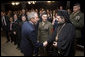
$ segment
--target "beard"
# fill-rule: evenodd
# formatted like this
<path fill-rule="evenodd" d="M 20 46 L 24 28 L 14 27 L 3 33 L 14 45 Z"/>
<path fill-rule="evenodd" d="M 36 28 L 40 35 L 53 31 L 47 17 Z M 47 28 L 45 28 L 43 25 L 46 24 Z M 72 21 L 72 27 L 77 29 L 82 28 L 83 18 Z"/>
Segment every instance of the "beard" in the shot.
<path fill-rule="evenodd" d="M 66 22 L 58 22 L 58 25 L 61 25 L 65 23 Z"/>

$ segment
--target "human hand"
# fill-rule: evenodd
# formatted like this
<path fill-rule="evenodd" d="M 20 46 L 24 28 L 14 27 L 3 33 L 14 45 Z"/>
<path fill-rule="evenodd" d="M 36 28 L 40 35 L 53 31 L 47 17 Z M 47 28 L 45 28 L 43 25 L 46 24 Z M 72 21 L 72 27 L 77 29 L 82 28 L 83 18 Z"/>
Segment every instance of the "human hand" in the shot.
<path fill-rule="evenodd" d="M 39 39 L 37 42 L 39 43 Z"/>
<path fill-rule="evenodd" d="M 15 30 L 14 32 L 13 32 L 15 36 L 16 34 Z"/>
<path fill-rule="evenodd" d="M 48 43 L 46 40 L 43 44 L 44 47 L 46 47 Z"/>
<path fill-rule="evenodd" d="M 57 42 L 53 42 L 53 46 L 56 47 L 57 47 Z"/>

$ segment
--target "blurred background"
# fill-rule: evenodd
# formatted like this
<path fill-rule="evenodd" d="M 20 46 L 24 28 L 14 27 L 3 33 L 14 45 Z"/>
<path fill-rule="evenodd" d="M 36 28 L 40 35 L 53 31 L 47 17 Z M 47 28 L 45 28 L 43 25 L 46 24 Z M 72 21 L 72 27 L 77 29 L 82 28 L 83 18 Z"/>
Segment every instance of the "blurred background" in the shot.
<path fill-rule="evenodd" d="M 72 8 L 73 10 L 73 5 L 76 3 L 80 3 L 81 7 L 81 11 L 84 12 L 84 3 L 82 3 L 83 1 L 74 0 L 68 1 L 69 0 L 62 1 L 64 0 L 60 1 L 62 0 L 54 1 L 20 1 L 12 0 L 14 1 L 5 0 L 1 0 L 1 11 L 7 12 L 12 11 L 21 11 L 19 10 L 25 9 L 26 11 L 31 10 L 36 10 L 37 8 L 38 11 L 42 9 L 47 10 L 51 10 L 53 13 L 53 10 L 59 9 L 61 5 L 63 8 L 64 9 L 66 10 L 69 9 L 72 11 L 73 11 Z M 6 43 L 6 39 L 7 40 L 5 35 L 3 31 L 1 29 L 1 56 L 23 56 L 23 54 L 19 51 L 21 50 L 16 49 L 16 46 L 9 42 L 10 43 Z M 81 41 L 80 39 L 78 46 L 77 44 L 76 52 L 75 56 L 84 56 L 84 30 L 82 30 L 82 36 L 83 34 Z"/>

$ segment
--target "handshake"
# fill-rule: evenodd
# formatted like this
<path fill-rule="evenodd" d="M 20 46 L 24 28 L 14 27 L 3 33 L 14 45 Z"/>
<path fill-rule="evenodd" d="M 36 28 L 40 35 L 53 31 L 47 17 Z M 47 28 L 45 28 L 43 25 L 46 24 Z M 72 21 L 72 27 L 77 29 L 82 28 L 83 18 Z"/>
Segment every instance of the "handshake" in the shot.
<path fill-rule="evenodd" d="M 45 47 L 49 44 L 48 43 L 46 40 L 43 44 L 44 48 Z M 54 41 L 53 44 L 54 47 L 57 47 L 57 42 Z"/>
<path fill-rule="evenodd" d="M 43 44 L 44 48 L 45 47 L 49 44 L 48 43 L 46 40 Z"/>

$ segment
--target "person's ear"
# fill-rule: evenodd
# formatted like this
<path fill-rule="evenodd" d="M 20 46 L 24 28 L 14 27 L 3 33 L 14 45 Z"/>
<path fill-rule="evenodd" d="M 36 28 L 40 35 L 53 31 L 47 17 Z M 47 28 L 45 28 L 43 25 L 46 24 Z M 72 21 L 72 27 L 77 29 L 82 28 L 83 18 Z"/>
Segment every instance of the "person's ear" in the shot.
<path fill-rule="evenodd" d="M 80 6 L 79 9 L 80 11 Z"/>

